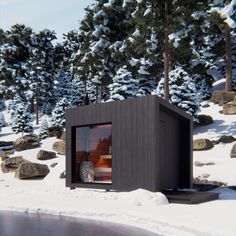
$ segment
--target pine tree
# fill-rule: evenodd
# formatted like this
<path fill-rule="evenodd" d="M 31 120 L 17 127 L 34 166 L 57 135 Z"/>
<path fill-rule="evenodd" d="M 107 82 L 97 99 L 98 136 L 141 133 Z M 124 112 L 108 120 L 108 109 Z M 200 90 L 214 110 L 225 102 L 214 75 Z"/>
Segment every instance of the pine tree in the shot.
<path fill-rule="evenodd" d="M 55 83 L 56 83 L 54 88 L 55 90 L 54 94 L 58 102 L 58 100 L 60 100 L 65 97 L 70 101 L 74 100 L 72 97 L 74 96 L 73 92 L 74 92 L 72 88 L 73 84 L 72 83 L 72 78 L 70 75 L 70 73 L 66 72 L 62 69 L 61 69 L 57 78 L 56 79 Z"/>
<path fill-rule="evenodd" d="M 63 98 L 59 101 L 58 101 L 52 113 L 52 117 L 50 121 L 51 125 L 53 126 L 64 127 L 65 125 L 65 109 L 69 107 L 70 105 L 70 103 L 67 98 Z"/>
<path fill-rule="evenodd" d="M 110 84 L 118 69 L 123 66 L 122 57 L 124 60 L 124 56 L 115 54 L 113 49 L 118 45 L 120 45 L 126 36 L 127 33 L 128 21 L 126 12 L 123 7 L 123 0 L 108 0 L 106 1 L 100 1 L 89 6 L 86 10 L 86 14 L 84 18 L 81 22 L 80 32 L 79 36 L 80 42 L 79 50 L 74 59 L 76 68 L 75 74 L 84 82 L 84 95 L 90 91 L 88 90 L 95 92 L 95 101 L 97 102 L 108 99 L 106 95 L 108 89 L 108 85 Z M 88 96 L 94 98 L 92 94 Z M 90 89 L 87 88 L 89 84 Z"/>
<path fill-rule="evenodd" d="M 42 110 L 42 114 L 47 115 L 51 115 L 52 113 L 53 108 L 50 102 L 48 101 L 44 101 L 42 105 L 41 112 Z"/>
<path fill-rule="evenodd" d="M 4 110 L 6 108 L 5 103 L 5 101 L 4 100 L 0 100 L 0 111 Z"/>
<path fill-rule="evenodd" d="M 16 134 L 21 133 L 22 133 L 22 137 L 24 133 L 32 133 L 33 131 L 33 127 L 31 121 L 31 116 L 29 112 L 27 110 L 25 104 L 21 103 L 19 103 L 16 105 L 16 109 L 15 111 L 13 119 L 12 117 L 11 127 L 14 133 L 15 132 Z"/>
<path fill-rule="evenodd" d="M 6 125 L 6 123 L 5 118 L 3 113 L 0 113 L 0 127 L 5 127 Z"/>
<path fill-rule="evenodd" d="M 170 71 L 169 75 L 170 97 L 170 103 L 185 111 L 191 115 L 193 116 L 194 120 L 198 121 L 197 117 L 197 113 L 199 109 L 200 105 L 199 100 L 196 89 L 193 79 L 189 76 L 187 72 L 185 71 L 180 67 L 176 67 L 174 70 Z M 162 97 L 164 96 L 164 78 L 162 78 L 158 85 L 157 89 L 152 93 Z"/>
<path fill-rule="evenodd" d="M 25 74 L 27 69 L 26 64 L 29 57 L 30 52 L 32 48 L 31 41 L 32 29 L 23 25 L 19 24 L 15 24 L 9 30 L 4 32 L 0 31 L 0 41 L 4 43 L 0 47 L 0 87 L 4 86 L 4 97 L 8 99 L 12 99 L 16 94 L 22 98 L 24 98 L 24 92 L 26 88 L 27 84 L 27 80 Z"/>
<path fill-rule="evenodd" d="M 54 48 L 52 42 L 55 38 L 56 40 L 55 32 L 46 29 L 33 35 L 34 39 L 34 47 L 30 55 L 27 65 L 28 68 L 27 75 L 29 81 L 30 95 L 30 101 L 32 105 L 35 101 L 36 115 L 36 124 L 38 124 L 39 116 L 39 105 L 45 100 L 51 102 L 54 100 L 53 95 L 54 69 L 53 60 L 53 56 Z"/>
<path fill-rule="evenodd" d="M 223 41 L 221 36 L 221 32 L 215 23 L 215 20 L 211 18 L 210 10 L 209 1 L 203 1 L 198 7 L 192 14 L 191 42 L 191 46 L 192 54 L 188 71 L 194 79 L 197 89 L 199 89 L 203 100 L 210 98 L 213 91 L 212 85 L 215 80 L 222 78 L 223 74 L 223 67 L 222 60 L 224 53 L 223 45 Z"/>
<path fill-rule="evenodd" d="M 138 81 L 135 79 L 133 77 L 131 72 L 127 70 L 126 65 L 118 70 L 116 75 L 113 79 L 113 83 L 109 85 L 109 90 L 110 98 L 108 101 L 122 100 L 125 99 L 137 96 L 138 85 Z"/>
<path fill-rule="evenodd" d="M 236 4 L 235 0 L 227 0 L 219 1 L 213 0 L 213 7 L 211 8 L 211 12 L 215 18 L 215 22 L 216 21 L 218 26 L 221 31 L 225 41 L 225 64 L 226 70 L 225 75 L 226 73 L 226 79 L 225 90 L 228 91 L 232 91 L 233 87 L 233 77 L 232 46 L 232 35 L 234 31 L 235 28 L 236 30 L 236 19 L 235 21 L 236 13 Z"/>
<path fill-rule="evenodd" d="M 84 104 L 84 98 L 85 86 L 84 82 L 80 79 L 80 77 L 76 75 L 73 79 L 72 82 L 72 92 L 71 92 L 73 95 L 71 103 L 74 105 L 80 105 Z"/>
<path fill-rule="evenodd" d="M 43 140 L 41 139 L 46 139 L 48 136 L 48 123 L 46 119 L 44 119 L 41 123 L 41 124 L 38 135 L 39 139 Z"/>
<path fill-rule="evenodd" d="M 70 31 L 66 34 L 63 35 L 63 39 L 64 39 L 62 44 L 64 51 L 63 65 L 63 69 L 68 72 L 69 70 L 71 73 L 72 79 L 74 75 L 74 70 L 75 70 L 73 62 L 74 57 L 75 57 L 80 45 L 79 37 L 79 33 L 77 31 L 73 30 L 71 31 Z"/>
<path fill-rule="evenodd" d="M 163 1 L 157 1 L 158 17 L 164 21 L 160 25 L 159 30 L 157 33 L 159 36 L 160 48 L 163 53 L 164 67 L 164 89 L 165 99 L 169 100 L 168 97 L 170 96 L 169 91 L 169 73 L 172 68 L 181 66 L 185 71 L 190 65 L 192 53 L 191 46 L 191 37 L 190 39 L 192 24 L 192 14 L 197 8 L 198 10 L 199 1 L 190 0 L 174 0 L 176 1 L 168 0 Z"/>
<path fill-rule="evenodd" d="M 139 95 L 149 95 L 154 88 L 157 84 L 159 75 L 162 70 L 160 52 L 160 45 L 158 32 L 160 23 L 162 23 L 158 17 L 158 12 L 157 5 L 156 1 L 148 0 L 150 1 L 141 1 L 127 5 L 126 8 L 128 14 L 131 10 L 131 18 L 130 20 L 132 27 L 127 38 L 122 45 L 120 49 L 121 53 L 125 53 L 128 60 L 126 63 L 136 79 L 138 79 L 139 83 L 139 92 L 138 90 Z"/>
<path fill-rule="evenodd" d="M 8 100 L 6 104 L 7 112 L 10 114 L 11 118 L 12 120 L 14 116 L 17 109 L 17 105 L 24 102 L 22 100 L 19 96 L 16 96 L 12 99 L 14 100 Z"/>

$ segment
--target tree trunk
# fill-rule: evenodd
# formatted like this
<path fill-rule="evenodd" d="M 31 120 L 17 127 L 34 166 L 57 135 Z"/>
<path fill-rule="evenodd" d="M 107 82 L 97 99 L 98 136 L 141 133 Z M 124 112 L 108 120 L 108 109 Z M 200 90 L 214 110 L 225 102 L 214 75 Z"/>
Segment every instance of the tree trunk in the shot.
<path fill-rule="evenodd" d="M 96 86 L 96 103 L 98 103 L 98 95 L 99 97 L 98 93 L 99 94 L 98 90 L 98 86 Z"/>
<path fill-rule="evenodd" d="M 229 26 L 226 26 L 225 40 L 226 52 L 226 78 L 225 91 L 231 91 L 233 90 L 232 85 L 232 53 L 231 30 Z"/>
<path fill-rule="evenodd" d="M 39 107 L 38 94 L 36 97 L 35 107 L 36 119 L 36 125 L 40 124 L 39 123 Z"/>
<path fill-rule="evenodd" d="M 168 0 L 165 0 L 164 5 L 165 3 L 164 21 L 164 57 L 164 100 L 165 98 L 168 102 L 169 100 L 169 69 L 170 63 L 169 46 L 169 40 L 168 35 L 169 37 L 168 19 Z"/>
<path fill-rule="evenodd" d="M 34 105 L 34 99 L 33 97 L 30 101 L 30 113 L 34 113 L 35 110 Z"/>

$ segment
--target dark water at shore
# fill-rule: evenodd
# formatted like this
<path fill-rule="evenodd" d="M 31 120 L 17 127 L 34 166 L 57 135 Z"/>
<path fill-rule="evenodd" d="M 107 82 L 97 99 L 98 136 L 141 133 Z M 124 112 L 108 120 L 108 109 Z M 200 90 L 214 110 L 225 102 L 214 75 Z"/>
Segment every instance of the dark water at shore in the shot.
<path fill-rule="evenodd" d="M 135 227 L 131 227 L 119 224 L 103 222 L 93 220 L 81 219 L 69 217 L 55 216 L 40 214 L 34 214 L 16 213 L 12 212 L 2 211 L 0 214 L 0 236 L 156 236 L 158 235 Z"/>

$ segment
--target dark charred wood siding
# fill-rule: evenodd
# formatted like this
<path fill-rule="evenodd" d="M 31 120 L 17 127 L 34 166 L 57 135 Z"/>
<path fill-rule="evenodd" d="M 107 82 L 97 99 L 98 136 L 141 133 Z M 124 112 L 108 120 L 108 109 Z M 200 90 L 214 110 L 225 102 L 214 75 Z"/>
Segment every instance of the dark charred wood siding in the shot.
<path fill-rule="evenodd" d="M 186 139 L 192 139 L 191 135 L 191 118 L 183 112 L 171 105 L 156 96 L 148 96 L 101 104 L 95 104 L 67 109 L 66 114 L 66 149 L 66 185 L 70 187 L 86 187 L 110 189 L 123 190 L 131 190 L 141 188 L 156 191 L 167 187 L 172 188 L 176 188 L 180 186 L 188 187 L 191 181 L 192 170 L 186 170 L 192 164 L 191 157 L 191 141 Z M 93 184 L 77 183 L 73 181 L 73 153 L 75 142 L 74 127 L 78 126 L 103 123 L 112 123 L 112 184 L 108 185 L 100 184 Z M 179 138 L 184 138 L 184 145 Z M 184 128 L 184 132 L 180 131 Z"/>

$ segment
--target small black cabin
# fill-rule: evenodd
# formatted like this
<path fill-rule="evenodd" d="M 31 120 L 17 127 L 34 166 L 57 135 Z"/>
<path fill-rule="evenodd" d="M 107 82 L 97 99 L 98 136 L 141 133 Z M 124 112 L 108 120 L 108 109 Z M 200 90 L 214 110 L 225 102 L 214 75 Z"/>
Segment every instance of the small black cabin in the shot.
<path fill-rule="evenodd" d="M 188 188 L 192 186 L 192 117 L 181 110 L 170 104 L 157 96 L 146 96 L 123 100 L 105 103 L 74 107 L 66 110 L 66 186 L 73 188 L 78 187 L 107 189 L 124 190 L 133 190 L 139 188 L 143 188 L 152 191 L 158 191 L 167 189 Z"/>

